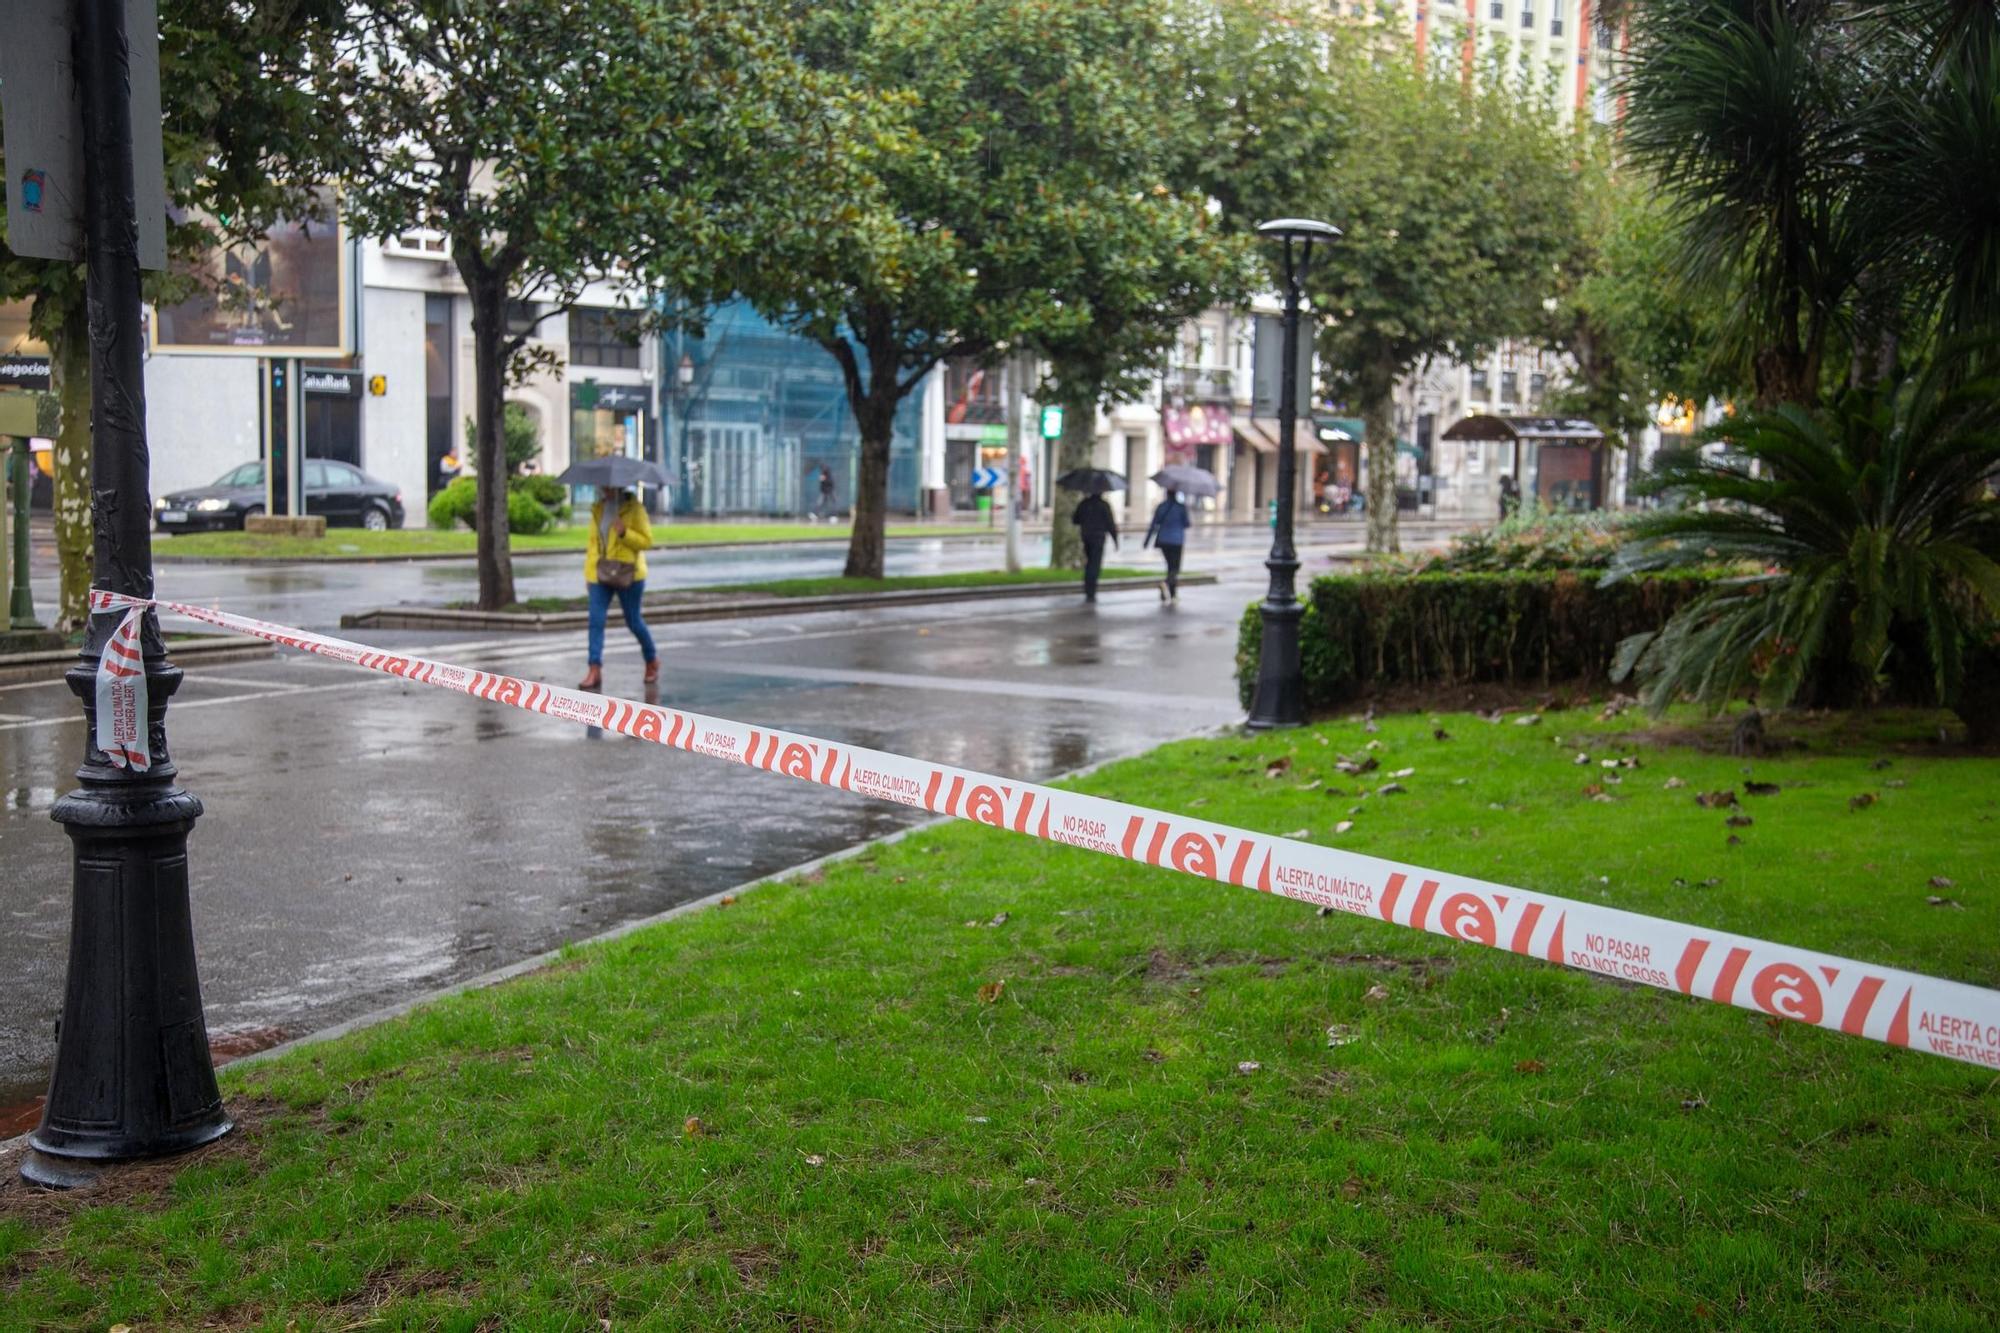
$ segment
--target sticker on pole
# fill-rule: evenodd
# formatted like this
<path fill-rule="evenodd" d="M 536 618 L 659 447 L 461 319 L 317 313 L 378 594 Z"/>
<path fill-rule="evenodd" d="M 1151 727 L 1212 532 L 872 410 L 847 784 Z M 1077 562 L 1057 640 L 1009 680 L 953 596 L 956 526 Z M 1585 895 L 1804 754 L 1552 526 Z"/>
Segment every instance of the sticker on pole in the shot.
<path fill-rule="evenodd" d="M 141 630 L 144 606 L 128 606 L 116 630 L 106 642 L 96 673 L 96 746 L 114 766 L 140 772 L 149 770 L 150 762 L 145 733 L 148 702 L 141 646 Z"/>

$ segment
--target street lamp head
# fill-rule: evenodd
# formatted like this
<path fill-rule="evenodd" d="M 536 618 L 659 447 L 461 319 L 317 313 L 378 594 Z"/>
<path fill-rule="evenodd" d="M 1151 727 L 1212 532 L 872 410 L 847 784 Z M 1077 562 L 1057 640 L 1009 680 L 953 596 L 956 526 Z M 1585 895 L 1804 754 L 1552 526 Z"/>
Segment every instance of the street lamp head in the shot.
<path fill-rule="evenodd" d="M 1296 218 L 1280 218 L 1261 223 L 1255 228 L 1260 237 L 1271 240 L 1311 242 L 1338 239 L 1342 234 L 1340 229 L 1328 223 L 1316 220 Z"/>
<path fill-rule="evenodd" d="M 1256 230 L 1261 239 L 1282 241 L 1284 274 L 1287 290 L 1295 299 L 1310 270 L 1313 245 L 1317 241 L 1332 242 L 1341 236 L 1341 231 L 1331 224 L 1311 219 L 1281 218 L 1259 224 Z"/>
<path fill-rule="evenodd" d="M 683 389 L 690 387 L 695 379 L 696 368 L 691 356 L 683 352 L 676 369 L 676 379 L 679 386 Z"/>

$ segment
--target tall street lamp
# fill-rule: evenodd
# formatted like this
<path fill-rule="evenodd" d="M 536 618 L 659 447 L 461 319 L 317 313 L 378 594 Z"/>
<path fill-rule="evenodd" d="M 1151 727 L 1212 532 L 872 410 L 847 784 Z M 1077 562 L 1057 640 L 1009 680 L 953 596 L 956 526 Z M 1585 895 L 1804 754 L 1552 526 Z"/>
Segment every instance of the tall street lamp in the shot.
<path fill-rule="evenodd" d="M 169 1155 L 212 1141 L 232 1129 L 220 1097 L 207 1041 L 189 909 L 187 838 L 203 806 L 177 784 L 163 717 L 183 674 L 168 662 L 156 615 L 145 612 L 140 647 L 149 708 L 139 743 L 149 754 L 145 769 L 117 765 L 95 744 L 96 664 L 125 612 L 93 612 L 81 661 L 65 678 L 87 713 L 80 789 L 57 801 L 51 813 L 70 836 L 74 858 L 71 939 L 58 1047 L 47 1102 L 20 1173 L 30 1181 L 57 1188 L 86 1183 L 104 1163 Z M 134 213 L 134 165 L 125 0 L 82 0 L 75 6 L 77 71 L 84 139 L 86 284 L 91 317 L 92 485 L 96 587 L 141 598 L 153 596 L 142 354 L 140 272 Z"/>
<path fill-rule="evenodd" d="M 1282 356 L 1277 510 L 1272 549 L 1266 565 L 1271 577 L 1262 610 L 1262 635 L 1258 677 L 1248 723 L 1253 730 L 1295 726 L 1304 722 L 1303 690 L 1299 630 L 1302 609 L 1295 596 L 1295 579 L 1299 564 L 1294 545 L 1298 346 L 1300 305 L 1316 242 L 1331 242 L 1342 234 L 1335 226 L 1316 220 L 1288 218 L 1265 222 L 1256 228 L 1261 237 L 1282 243 L 1285 292 Z"/>

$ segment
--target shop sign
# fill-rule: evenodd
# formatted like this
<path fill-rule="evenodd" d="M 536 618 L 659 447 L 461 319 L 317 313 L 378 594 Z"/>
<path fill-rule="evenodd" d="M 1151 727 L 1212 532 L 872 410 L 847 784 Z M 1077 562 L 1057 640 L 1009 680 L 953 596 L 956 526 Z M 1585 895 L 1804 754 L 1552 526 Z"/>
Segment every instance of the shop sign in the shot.
<path fill-rule="evenodd" d="M 0 386 L 24 390 L 45 392 L 51 389 L 51 363 L 49 358 L 21 356 L 0 356 Z"/>
<path fill-rule="evenodd" d="M 359 396 L 360 380 L 359 372 L 307 368 L 302 371 L 301 386 L 304 393 L 348 397 Z"/>

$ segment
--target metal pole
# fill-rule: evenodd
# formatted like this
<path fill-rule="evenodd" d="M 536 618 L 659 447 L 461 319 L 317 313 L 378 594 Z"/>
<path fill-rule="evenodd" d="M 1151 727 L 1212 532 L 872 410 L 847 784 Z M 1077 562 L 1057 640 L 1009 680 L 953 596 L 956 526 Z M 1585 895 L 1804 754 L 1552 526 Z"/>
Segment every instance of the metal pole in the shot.
<path fill-rule="evenodd" d="M 1281 375 L 1280 444 L 1273 545 L 1266 565 L 1271 577 L 1261 616 L 1262 628 L 1258 678 L 1247 725 L 1256 730 L 1300 725 L 1305 721 L 1299 626 L 1303 610 L 1295 596 L 1295 581 L 1299 563 L 1294 546 L 1298 349 L 1300 306 L 1315 239 L 1332 239 L 1340 233 L 1327 224 L 1287 218 L 1262 225 L 1260 233 L 1283 242 L 1285 293 Z"/>
<path fill-rule="evenodd" d="M 14 526 L 12 536 L 12 588 L 10 602 L 10 616 L 13 629 L 41 629 L 35 612 L 29 578 L 30 548 L 30 501 L 32 481 L 31 445 L 27 438 L 17 438 L 14 443 L 11 460 Z"/>
<path fill-rule="evenodd" d="M 1025 381 L 1031 358 L 1027 352 L 1017 352 L 1009 368 L 1009 408 L 1006 480 L 1007 516 L 1004 568 L 1009 572 L 1019 572 L 1022 567 L 1020 549 L 1022 500 L 1020 483 L 1023 436 L 1028 427 L 1025 406 Z"/>
<path fill-rule="evenodd" d="M 209 1142 L 230 1131 L 209 1054 L 190 920 L 186 842 L 202 804 L 178 786 L 164 728 L 165 707 L 183 678 L 168 662 L 156 615 L 145 613 L 141 649 L 148 694 L 148 771 L 115 767 L 95 745 L 95 664 L 123 613 L 93 614 L 79 663 L 65 677 L 87 714 L 80 789 L 59 799 L 51 813 L 73 841 L 73 907 L 65 999 L 49 1096 L 21 1175 L 38 1184 L 65 1188 L 90 1181 L 104 1163 L 169 1155 Z M 75 47 L 85 146 L 87 300 L 90 310 L 95 567 L 97 587 L 136 596 L 152 596 L 147 453 L 125 0 L 76 0 Z"/>

